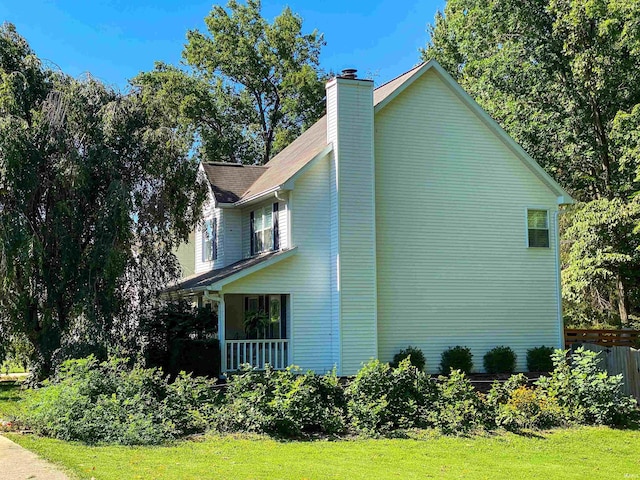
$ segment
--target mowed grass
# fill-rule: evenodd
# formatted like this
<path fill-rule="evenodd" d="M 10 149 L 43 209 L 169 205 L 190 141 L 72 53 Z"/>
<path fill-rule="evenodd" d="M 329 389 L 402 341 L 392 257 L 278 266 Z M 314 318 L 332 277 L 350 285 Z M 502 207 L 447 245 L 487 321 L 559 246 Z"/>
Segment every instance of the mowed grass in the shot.
<path fill-rule="evenodd" d="M 209 436 L 200 441 L 186 441 L 163 447 L 123 447 L 111 446 L 89 447 L 82 444 L 15 434 L 7 435 L 14 441 L 65 468 L 77 478 L 103 480 L 148 479 L 377 479 L 444 478 L 487 479 L 593 479 L 640 478 L 640 432 L 615 430 L 607 428 L 586 427 L 547 432 L 530 436 L 501 434 L 464 438 L 427 435 L 422 439 L 382 439 L 299 442 L 279 442 L 274 440 Z"/>
<path fill-rule="evenodd" d="M 26 371 L 23 366 L 20 365 L 14 362 L 7 362 L 0 364 L 0 374 L 26 373 Z"/>
<path fill-rule="evenodd" d="M 4 380 L 0 382 L 0 420 L 4 419 L 5 420 L 9 419 L 18 408 L 18 403 L 21 398 L 21 394 L 20 385 L 14 380 Z"/>

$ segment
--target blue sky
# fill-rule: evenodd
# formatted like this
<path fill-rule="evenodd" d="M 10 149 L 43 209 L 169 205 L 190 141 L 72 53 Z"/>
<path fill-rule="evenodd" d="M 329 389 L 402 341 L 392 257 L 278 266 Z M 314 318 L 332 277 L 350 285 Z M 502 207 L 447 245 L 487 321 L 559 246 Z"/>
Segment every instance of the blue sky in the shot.
<path fill-rule="evenodd" d="M 152 69 L 156 59 L 175 64 L 179 63 L 187 29 L 206 30 L 203 20 L 214 2 L 198 0 L 0 0 L 0 20 L 12 22 L 40 57 L 58 66 L 65 72 L 74 76 L 88 72 L 107 83 L 124 89 L 128 80 L 139 72 Z M 277 1 L 263 0 L 263 15 L 270 20 L 287 5 L 303 17 L 305 32 L 315 29 L 325 34 L 326 45 L 323 50 L 321 64 L 325 70 L 339 71 L 348 67 L 357 68 L 362 76 L 372 76 L 378 85 L 409 69 L 419 61 L 418 49 L 427 42 L 426 26 L 433 21 L 436 10 L 444 8 L 444 0 L 351 0 Z"/>

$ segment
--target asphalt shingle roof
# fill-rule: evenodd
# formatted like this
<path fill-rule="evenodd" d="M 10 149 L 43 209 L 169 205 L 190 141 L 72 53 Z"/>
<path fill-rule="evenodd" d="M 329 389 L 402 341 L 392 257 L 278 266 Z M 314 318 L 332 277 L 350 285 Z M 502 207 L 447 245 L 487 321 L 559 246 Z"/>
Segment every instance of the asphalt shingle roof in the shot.
<path fill-rule="evenodd" d="M 327 146 L 327 120 L 325 115 L 304 132 L 288 146 L 274 157 L 264 166 L 250 166 L 235 164 L 213 163 L 203 164 L 215 194 L 217 203 L 233 203 L 241 199 L 247 199 L 282 185 L 314 158 Z M 421 68 L 425 64 L 420 64 L 403 74 L 380 86 L 374 90 L 374 107 L 382 102 Z"/>
<path fill-rule="evenodd" d="M 267 166 L 262 166 L 246 165 L 230 163 L 209 162 L 203 163 L 203 167 L 213 191 L 217 203 L 233 203 L 239 200 L 244 192 L 259 178 L 267 171 Z"/>
<path fill-rule="evenodd" d="M 236 274 L 246 269 L 260 264 L 268 260 L 282 255 L 292 250 L 291 248 L 278 251 L 274 251 L 241 260 L 223 268 L 212 270 L 186 277 L 166 289 L 165 292 L 186 291 L 192 290 L 197 291 L 203 290 L 208 286 L 212 284 Z"/>

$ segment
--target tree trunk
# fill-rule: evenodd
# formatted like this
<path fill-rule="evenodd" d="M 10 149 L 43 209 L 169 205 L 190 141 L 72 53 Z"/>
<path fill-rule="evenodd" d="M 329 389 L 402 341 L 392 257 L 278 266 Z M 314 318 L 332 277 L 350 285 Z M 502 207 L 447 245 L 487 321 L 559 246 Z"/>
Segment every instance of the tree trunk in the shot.
<path fill-rule="evenodd" d="M 617 296 L 618 300 L 618 307 L 620 319 L 623 326 L 628 326 L 629 322 L 629 304 L 628 293 L 623 280 L 622 276 L 619 272 L 616 279 Z"/>

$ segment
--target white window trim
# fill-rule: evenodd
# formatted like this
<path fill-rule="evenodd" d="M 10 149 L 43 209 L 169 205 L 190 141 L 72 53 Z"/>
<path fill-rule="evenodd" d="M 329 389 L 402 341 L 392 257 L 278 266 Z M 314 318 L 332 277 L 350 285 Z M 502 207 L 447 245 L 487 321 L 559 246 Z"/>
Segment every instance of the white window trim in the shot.
<path fill-rule="evenodd" d="M 551 211 L 548 207 L 542 206 L 527 206 L 524 213 L 525 233 L 525 246 L 529 249 L 533 249 L 552 250 L 552 241 L 551 234 L 552 236 L 551 223 Z M 533 246 L 529 246 L 529 233 L 528 212 L 534 210 L 541 211 L 545 211 L 547 215 L 547 223 L 548 241 L 549 245 L 547 247 Z"/>
<path fill-rule="evenodd" d="M 270 231 L 270 238 L 271 248 L 258 250 L 254 237 L 253 241 L 254 250 L 251 255 L 257 255 L 261 253 L 272 251 L 274 250 L 273 241 L 274 218 L 273 203 L 270 204 L 257 208 L 252 211 L 254 220 L 253 231 L 253 235 L 262 234 L 262 244 L 266 245 L 264 234 L 266 231 Z M 262 217 L 262 222 L 263 228 L 259 230 L 256 229 L 257 218 L 258 212 Z M 270 212 L 271 216 L 271 223 L 270 227 L 266 228 L 265 225 L 266 212 Z"/>
<path fill-rule="evenodd" d="M 217 243 L 218 239 L 217 224 L 217 217 L 212 217 L 204 220 L 201 233 L 201 257 L 203 263 L 211 263 L 217 260 Z M 206 246 L 207 240 L 207 222 L 211 222 L 212 226 L 211 249 L 211 253 L 210 251 L 211 258 L 207 258 L 206 252 L 207 252 Z"/>

